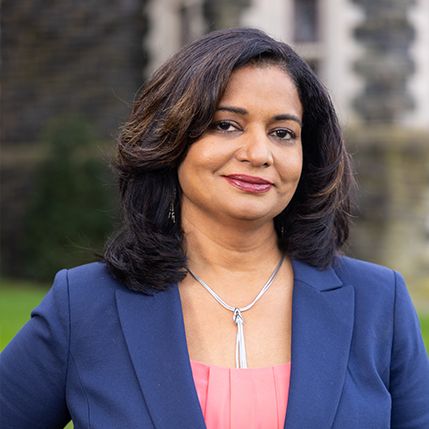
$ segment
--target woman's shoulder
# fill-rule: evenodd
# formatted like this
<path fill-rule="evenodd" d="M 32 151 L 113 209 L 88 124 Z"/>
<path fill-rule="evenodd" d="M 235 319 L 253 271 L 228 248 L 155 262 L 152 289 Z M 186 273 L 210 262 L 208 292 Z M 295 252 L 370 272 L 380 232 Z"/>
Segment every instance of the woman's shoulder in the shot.
<path fill-rule="evenodd" d="M 374 263 L 353 258 L 346 256 L 340 255 L 336 256 L 332 264 L 325 268 L 318 268 L 299 261 L 294 260 L 294 270 L 295 278 L 304 282 L 312 285 L 321 290 L 330 290 L 342 287 L 352 286 L 356 290 L 376 290 L 383 291 L 390 294 L 398 283 L 404 283 L 402 275 L 390 268 Z"/>
<path fill-rule="evenodd" d="M 108 270 L 107 265 L 102 261 L 97 261 L 66 269 L 59 272 L 59 273 L 63 272 L 66 277 L 69 284 L 73 284 L 74 288 L 79 286 L 84 287 L 97 286 L 102 285 L 105 287 L 109 287 L 113 288 L 124 287 L 121 283 L 114 279 Z"/>
<path fill-rule="evenodd" d="M 104 262 L 100 261 L 61 270 L 56 274 L 52 287 L 36 311 L 49 315 L 60 313 L 67 315 L 69 326 L 72 332 L 82 332 L 86 330 L 85 326 L 91 326 L 91 330 L 99 332 L 110 332 L 108 328 L 113 322 L 112 330 L 116 329 L 118 300 L 125 295 L 138 295 L 139 302 L 145 301 L 147 296 L 141 293 L 134 292 L 127 288 L 125 284 L 112 276 Z"/>
<path fill-rule="evenodd" d="M 344 282 L 353 284 L 376 285 L 384 285 L 389 288 L 399 280 L 403 281 L 401 274 L 393 269 L 388 267 L 371 262 L 345 256 L 338 256 L 332 266 L 339 278 Z"/>
<path fill-rule="evenodd" d="M 337 269 L 343 268 L 348 270 L 352 270 L 358 272 L 380 273 L 387 274 L 392 273 L 392 268 L 377 263 L 348 256 L 344 255 L 340 255 L 335 258 L 333 265 Z"/>
<path fill-rule="evenodd" d="M 114 298 L 117 290 L 128 290 L 124 284 L 113 277 L 110 273 L 105 263 L 100 261 L 60 270 L 55 276 L 51 290 L 54 295 L 61 296 L 68 301 L 70 306 L 78 308 L 82 306 L 87 309 L 93 306 L 96 302 L 98 307 L 103 304 L 110 305 Z"/>
<path fill-rule="evenodd" d="M 374 305 L 378 302 L 381 306 L 391 304 L 393 305 L 398 295 L 403 295 L 408 296 L 408 293 L 404 278 L 400 273 L 388 267 L 371 262 L 361 260 L 345 256 L 339 256 L 333 265 L 334 270 L 344 286 L 352 286 L 355 291 L 356 298 L 370 302 Z"/>
<path fill-rule="evenodd" d="M 100 289 L 116 289 L 125 287 L 122 283 L 113 278 L 109 272 L 105 263 L 101 261 L 97 261 L 74 267 L 61 269 L 55 276 L 54 281 L 54 286 L 61 288 L 62 287 L 69 289 L 78 289 L 82 292 L 100 291 Z"/>

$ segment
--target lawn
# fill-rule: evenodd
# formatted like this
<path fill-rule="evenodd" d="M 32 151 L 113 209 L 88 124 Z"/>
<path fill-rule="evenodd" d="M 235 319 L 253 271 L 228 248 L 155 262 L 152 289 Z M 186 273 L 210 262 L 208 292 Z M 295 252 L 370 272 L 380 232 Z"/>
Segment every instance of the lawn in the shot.
<path fill-rule="evenodd" d="M 35 287 L 34 284 L 26 283 L 9 282 L 1 281 L 0 284 L 0 349 L 1 351 L 20 328 L 29 318 L 31 310 L 38 304 L 46 293 L 48 286 Z"/>
<path fill-rule="evenodd" d="M 0 281 L 0 352 L 20 328 L 29 318 L 31 310 L 38 305 L 48 288 L 47 286 L 35 287 L 33 284 L 12 282 Z M 429 350 L 429 314 L 421 315 L 420 318 L 423 336 L 427 350 Z M 71 422 L 66 429 L 73 429 Z"/>

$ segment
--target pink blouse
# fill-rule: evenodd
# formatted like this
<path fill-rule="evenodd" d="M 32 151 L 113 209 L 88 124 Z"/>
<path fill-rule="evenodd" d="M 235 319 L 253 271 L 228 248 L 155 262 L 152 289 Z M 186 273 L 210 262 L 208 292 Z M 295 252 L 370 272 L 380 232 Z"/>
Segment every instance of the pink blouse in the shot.
<path fill-rule="evenodd" d="M 191 365 L 196 388 L 207 429 L 283 429 L 285 420 L 288 399 L 291 363 L 265 368 L 252 368 L 248 369 L 226 368 L 205 364 L 191 360 Z"/>

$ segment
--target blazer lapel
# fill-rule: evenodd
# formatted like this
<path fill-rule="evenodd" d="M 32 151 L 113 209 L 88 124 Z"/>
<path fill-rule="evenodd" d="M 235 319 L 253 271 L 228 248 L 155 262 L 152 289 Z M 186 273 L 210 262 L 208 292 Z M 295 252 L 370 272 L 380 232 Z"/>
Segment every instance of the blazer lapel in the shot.
<path fill-rule="evenodd" d="M 204 429 L 205 425 L 199 402 L 195 388 L 188 354 L 179 294 L 176 287 L 171 287 L 167 291 L 148 296 L 132 292 L 123 288 L 116 290 L 116 300 L 121 324 L 130 355 L 149 411 L 155 428 L 160 429 L 183 428 Z"/>
<path fill-rule="evenodd" d="M 345 377 L 352 335 L 354 319 L 354 288 L 344 285 L 331 268 L 321 271 L 297 261 L 293 261 L 295 279 L 293 292 L 291 380 L 285 427 L 285 429 L 330 428 L 333 424 Z"/>

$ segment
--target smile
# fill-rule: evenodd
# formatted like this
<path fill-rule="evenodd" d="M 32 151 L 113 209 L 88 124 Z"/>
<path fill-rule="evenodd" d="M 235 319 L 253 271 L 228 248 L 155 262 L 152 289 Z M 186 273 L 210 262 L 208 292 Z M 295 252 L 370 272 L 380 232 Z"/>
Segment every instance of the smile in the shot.
<path fill-rule="evenodd" d="M 258 177 L 239 174 L 232 174 L 234 175 L 223 176 L 231 185 L 240 190 L 245 192 L 252 193 L 264 193 L 269 191 L 273 185 L 272 183 L 264 179 Z"/>

